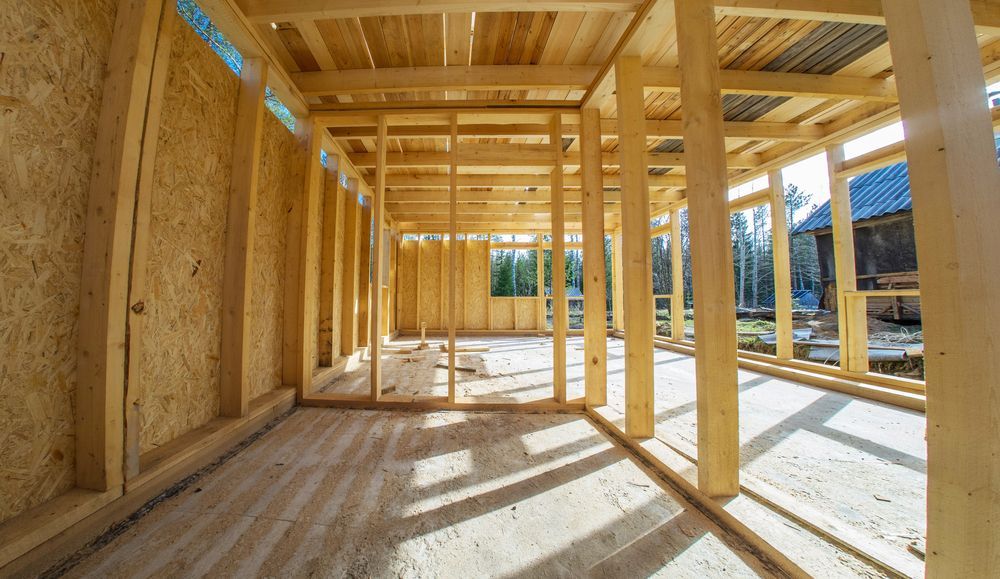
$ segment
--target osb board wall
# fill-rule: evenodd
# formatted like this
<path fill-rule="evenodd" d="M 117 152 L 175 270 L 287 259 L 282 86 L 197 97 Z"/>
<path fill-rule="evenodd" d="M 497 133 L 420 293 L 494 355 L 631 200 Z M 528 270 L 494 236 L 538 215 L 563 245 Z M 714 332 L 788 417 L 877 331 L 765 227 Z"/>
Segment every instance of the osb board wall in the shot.
<path fill-rule="evenodd" d="M 538 329 L 537 321 L 538 317 L 538 300 L 535 298 L 516 298 L 516 308 L 517 312 L 516 319 L 516 329 L 520 330 L 525 329 Z"/>
<path fill-rule="evenodd" d="M 239 79 L 191 28 L 179 22 L 173 43 L 154 173 L 151 209 L 151 233 L 145 327 L 141 338 L 142 358 L 140 396 L 142 423 L 139 449 L 146 452 L 212 420 L 218 414 L 221 334 L 222 287 L 227 211 Z"/>
<path fill-rule="evenodd" d="M 252 291 L 249 382 L 251 399 L 282 386 L 282 370 L 286 245 L 288 217 L 295 201 L 302 192 L 306 154 L 296 138 L 271 113 L 265 112 L 259 177 Z"/>
<path fill-rule="evenodd" d="M 442 298 L 441 287 L 441 277 L 443 269 L 441 265 L 441 252 L 442 240 L 421 240 L 420 247 L 419 312 L 420 319 L 416 320 L 418 328 L 422 322 L 426 322 L 428 329 L 441 329 Z"/>
<path fill-rule="evenodd" d="M 489 300 L 490 286 L 489 282 L 490 250 L 489 240 L 469 240 L 467 249 L 469 253 L 466 262 L 467 269 L 466 281 L 469 285 L 467 292 L 466 329 L 489 329 Z"/>
<path fill-rule="evenodd" d="M 501 330 L 511 330 L 515 329 L 515 315 L 516 298 L 502 297 L 500 298 L 491 298 L 492 318 L 492 329 Z"/>
<path fill-rule="evenodd" d="M 417 280 L 417 262 L 418 240 L 403 240 L 399 248 L 397 258 L 397 310 L 400 329 L 414 329 L 418 328 L 416 308 Z"/>
<path fill-rule="evenodd" d="M 0 0 L 0 200 L 0 353 L 0 522 L 70 489 L 74 484 L 74 398 L 78 310 L 83 240 L 94 143 L 117 1 L 109 0 Z"/>
<path fill-rule="evenodd" d="M 456 252 L 456 282 L 455 286 L 456 302 L 456 308 L 455 317 L 457 329 L 464 329 L 463 311 L 464 309 L 464 298 L 463 294 L 464 284 L 464 264 L 465 242 L 461 240 L 455 244 Z M 451 243 L 446 243 L 444 254 L 444 266 L 443 270 L 444 276 L 443 282 L 445 307 L 444 314 L 445 327 L 448 327 L 449 303 L 448 286 L 449 280 Z"/>

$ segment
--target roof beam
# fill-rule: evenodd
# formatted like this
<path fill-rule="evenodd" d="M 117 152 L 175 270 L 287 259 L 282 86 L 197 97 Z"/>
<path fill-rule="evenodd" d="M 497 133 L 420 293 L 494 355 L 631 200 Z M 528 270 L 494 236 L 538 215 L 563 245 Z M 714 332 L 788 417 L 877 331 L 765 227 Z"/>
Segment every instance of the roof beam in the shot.
<path fill-rule="evenodd" d="M 885 25 L 885 21 L 880 0 L 714 0 L 717 14 L 752 17 L 777 18 Z M 977 30 L 982 33 L 996 34 L 1000 32 L 1000 6 L 993 0 L 969 0 Z"/>
<path fill-rule="evenodd" d="M 826 135 L 824 127 L 818 124 L 804 125 L 789 123 L 757 122 L 728 122 L 724 124 L 725 136 L 732 139 L 788 141 L 793 142 L 812 142 Z M 546 137 L 548 129 L 546 124 L 471 124 L 459 126 L 459 135 L 463 137 Z M 448 125 L 389 126 L 389 136 L 397 138 L 443 138 L 449 135 Z M 682 139 L 682 125 L 680 120 L 647 120 L 646 133 L 649 138 L 663 138 Z M 369 138 L 374 136 L 375 126 L 334 126 L 329 129 L 331 136 L 336 139 L 348 139 Z M 603 135 L 612 136 L 617 135 L 617 121 L 613 119 L 601 119 L 601 130 Z M 579 126 L 573 124 L 564 124 L 563 136 L 579 136 Z"/>
<path fill-rule="evenodd" d="M 539 175 L 529 174 L 519 175 L 463 174 L 458 176 L 458 184 L 459 188 L 480 187 L 532 187 L 547 190 L 550 186 L 550 176 L 545 174 Z M 446 188 L 450 186 L 449 174 L 436 175 L 418 174 L 393 174 L 386 176 L 386 186 L 400 188 Z M 648 180 L 650 188 L 686 188 L 686 178 L 682 175 L 650 175 Z M 565 175 L 564 186 L 568 188 L 581 188 L 581 179 L 579 175 Z M 606 175 L 604 179 L 605 187 L 620 187 L 620 175 Z M 368 175 L 366 179 L 373 182 L 374 177 Z"/>
<path fill-rule="evenodd" d="M 548 191 L 504 191 L 458 191 L 458 203 L 472 202 L 505 204 L 518 203 L 547 203 L 551 200 Z M 396 203 L 448 203 L 450 193 L 446 190 L 402 190 L 400 191 L 386 191 L 386 201 Z M 669 191 L 650 191 L 650 203 L 676 203 L 684 200 L 685 195 L 682 191 L 673 190 Z M 565 191 L 564 203 L 582 203 L 582 193 L 578 190 Z M 605 203 L 616 204 L 621 202 L 621 191 L 604 191 L 604 197 Z"/>
<path fill-rule="evenodd" d="M 469 144 L 462 144 L 459 150 L 459 165 L 468 166 L 547 167 L 555 165 L 550 145 Z M 394 167 L 445 167 L 450 165 L 450 152 L 402 152 L 400 153 L 388 153 L 386 158 L 387 166 Z M 684 153 L 663 153 L 647 152 L 646 156 L 647 166 L 651 168 L 676 168 L 685 166 Z M 726 156 L 730 168 L 754 168 L 760 163 L 759 156 L 755 154 L 731 154 Z M 374 167 L 376 162 L 376 153 L 349 153 L 348 157 L 355 166 L 369 168 Z M 616 152 L 603 152 L 602 164 L 607 167 L 620 165 L 620 155 Z M 569 166 L 580 166 L 580 152 L 566 152 L 563 156 L 563 164 Z"/>
<path fill-rule="evenodd" d="M 832 99 L 853 99 L 886 102 L 895 102 L 897 98 L 895 83 L 890 80 L 872 78 L 778 72 L 729 70 L 720 70 L 721 89 L 725 93 Z M 642 70 L 645 90 L 664 92 L 680 92 L 681 74 L 679 68 L 665 67 L 647 67 Z"/>
<path fill-rule="evenodd" d="M 597 0 L 591 1 L 573 0 L 436 0 L 407 1 L 403 0 L 236 0 L 250 21 L 266 23 L 308 19 L 313 20 L 343 18 L 355 18 L 419 14 L 434 14 L 480 12 L 512 12 L 531 11 L 554 12 L 634 12 L 640 5 L 639 0 Z"/>
<path fill-rule="evenodd" d="M 559 65 L 477 65 L 473 66 L 431 66 L 322 71 L 292 73 L 292 79 L 306 97 L 320 96 L 456 90 L 585 90 L 599 69 L 595 66 Z"/>

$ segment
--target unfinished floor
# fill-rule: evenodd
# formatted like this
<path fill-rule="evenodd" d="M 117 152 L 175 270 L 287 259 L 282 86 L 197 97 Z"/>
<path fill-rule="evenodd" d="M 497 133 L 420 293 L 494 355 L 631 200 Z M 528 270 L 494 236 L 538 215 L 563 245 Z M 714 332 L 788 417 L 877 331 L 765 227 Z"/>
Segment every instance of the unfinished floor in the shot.
<path fill-rule="evenodd" d="M 739 371 L 740 394 L 741 479 L 745 490 L 788 515 L 819 526 L 822 531 L 909 576 L 923 575 L 923 563 L 911 547 L 921 550 L 926 532 L 926 469 L 925 416 L 918 412 L 747 371 Z M 457 396 L 482 401 L 528 402 L 552 397 L 551 337 L 471 337 L 459 338 L 458 346 L 488 346 L 489 352 L 457 354 L 457 365 L 475 370 L 457 372 Z M 655 352 L 655 410 L 657 439 L 692 460 L 697 458 L 694 357 L 658 348 Z M 447 364 L 447 355 L 440 352 L 432 338 L 430 351 L 384 355 L 385 400 L 403 401 L 447 394 L 447 370 L 436 364 Z M 608 406 L 606 413 L 619 428 L 624 428 L 624 341 L 617 338 L 608 338 Z M 567 386 L 569 400 L 583 396 L 582 336 L 567 340 Z M 368 394 L 368 363 L 360 362 L 324 388 L 325 393 Z M 408 337 L 392 342 L 387 348 L 410 349 L 418 342 Z"/>
<path fill-rule="evenodd" d="M 371 576 L 375 577 L 580 576 L 633 577 L 659 575 L 677 577 L 770 576 L 774 573 L 736 538 L 721 529 L 639 465 L 619 446 L 580 415 L 472 413 L 467 412 L 423 413 L 300 408 L 254 444 L 155 509 L 127 531 L 71 569 L 70 576 L 113 577 L 178 576 Z"/>

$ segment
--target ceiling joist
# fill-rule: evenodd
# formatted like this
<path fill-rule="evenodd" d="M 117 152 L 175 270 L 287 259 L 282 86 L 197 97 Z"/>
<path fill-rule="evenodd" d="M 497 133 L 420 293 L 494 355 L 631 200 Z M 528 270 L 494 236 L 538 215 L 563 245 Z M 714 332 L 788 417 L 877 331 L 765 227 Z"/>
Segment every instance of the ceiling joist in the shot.
<path fill-rule="evenodd" d="M 520 167 L 552 167 L 555 161 L 549 145 L 513 145 L 461 144 L 458 149 L 458 165 L 467 166 Z M 450 165 L 450 152 L 402 152 L 400 153 L 388 153 L 386 159 L 387 167 L 446 167 Z M 685 166 L 685 155 L 681 153 L 663 153 L 647 152 L 646 157 L 647 166 L 651 168 L 677 168 Z M 731 154 L 726 157 L 730 168 L 753 168 L 760 164 L 759 155 L 751 154 Z M 374 168 L 376 163 L 376 153 L 349 153 L 348 157 L 357 168 Z M 620 163 L 619 154 L 615 152 L 604 152 L 602 156 L 602 164 L 606 167 L 617 167 Z M 563 156 L 563 166 L 579 167 L 580 162 L 580 152 L 566 152 Z"/>
<path fill-rule="evenodd" d="M 418 2 L 401 0 L 238 0 L 240 7 L 251 21 L 260 23 L 281 22 L 306 19 L 313 20 L 408 15 L 483 12 L 634 12 L 641 3 L 635 0 L 422 0 Z"/>

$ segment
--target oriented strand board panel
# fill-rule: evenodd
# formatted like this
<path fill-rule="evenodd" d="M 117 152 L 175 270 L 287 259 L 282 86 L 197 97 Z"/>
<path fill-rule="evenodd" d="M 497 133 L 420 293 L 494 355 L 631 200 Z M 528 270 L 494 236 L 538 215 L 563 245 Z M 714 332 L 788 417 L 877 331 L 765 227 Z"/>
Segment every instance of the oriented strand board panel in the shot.
<path fill-rule="evenodd" d="M 404 329 L 418 329 L 416 308 L 417 282 L 417 266 L 418 240 L 404 240 L 401 244 L 398 255 L 397 284 L 397 299 L 399 315 L 399 328 Z"/>
<path fill-rule="evenodd" d="M 515 316 L 516 298 L 500 297 L 490 298 L 492 310 L 492 329 L 497 330 L 511 330 L 515 329 Z"/>
<path fill-rule="evenodd" d="M 418 329 L 421 322 L 427 322 L 427 329 L 440 329 L 442 297 L 441 290 L 441 275 L 445 270 L 441 266 L 441 240 L 422 240 L 420 244 L 420 274 L 419 278 L 420 290 L 420 319 L 416 321 Z"/>
<path fill-rule="evenodd" d="M 516 303 L 517 312 L 516 329 L 520 330 L 524 329 L 531 330 L 537 329 L 538 307 L 538 300 L 535 298 L 517 298 Z"/>
<path fill-rule="evenodd" d="M 251 400 L 282 386 L 282 371 L 284 308 L 286 245 L 288 218 L 296 198 L 302 193 L 306 154 L 294 136 L 269 111 L 265 114 L 259 183 L 252 286 L 250 371 L 249 375 Z"/>
<path fill-rule="evenodd" d="M 466 292 L 468 298 L 466 326 L 467 329 L 487 329 L 489 322 L 489 296 L 490 290 L 489 277 L 490 257 L 489 242 L 485 240 L 470 240 L 466 262 L 468 269 L 464 277 L 469 286 Z"/>
<path fill-rule="evenodd" d="M 223 267 L 232 150 L 239 79 L 190 27 L 178 21 L 168 75 L 151 200 L 151 235 L 148 270 L 148 298 L 145 304 L 146 319 L 140 345 L 142 349 L 140 403 L 141 422 L 140 451 L 146 452 L 202 425 L 218 415 Z"/>
<path fill-rule="evenodd" d="M 456 302 L 455 321 L 457 329 L 464 329 L 463 324 L 463 308 L 464 304 L 463 291 L 463 277 L 464 269 L 463 261 L 464 253 L 464 241 L 458 241 L 456 248 Z M 444 251 L 442 272 L 443 278 L 440 282 L 443 289 L 444 307 L 444 328 L 448 328 L 449 312 L 449 276 L 451 243 L 445 243 Z"/>
<path fill-rule="evenodd" d="M 106 65 L 117 3 L 110 0 L 0 0 L 0 206 L 0 390 L 0 522 L 70 489 L 74 484 L 74 399 L 78 314 L 83 240 L 94 143 Z"/>

